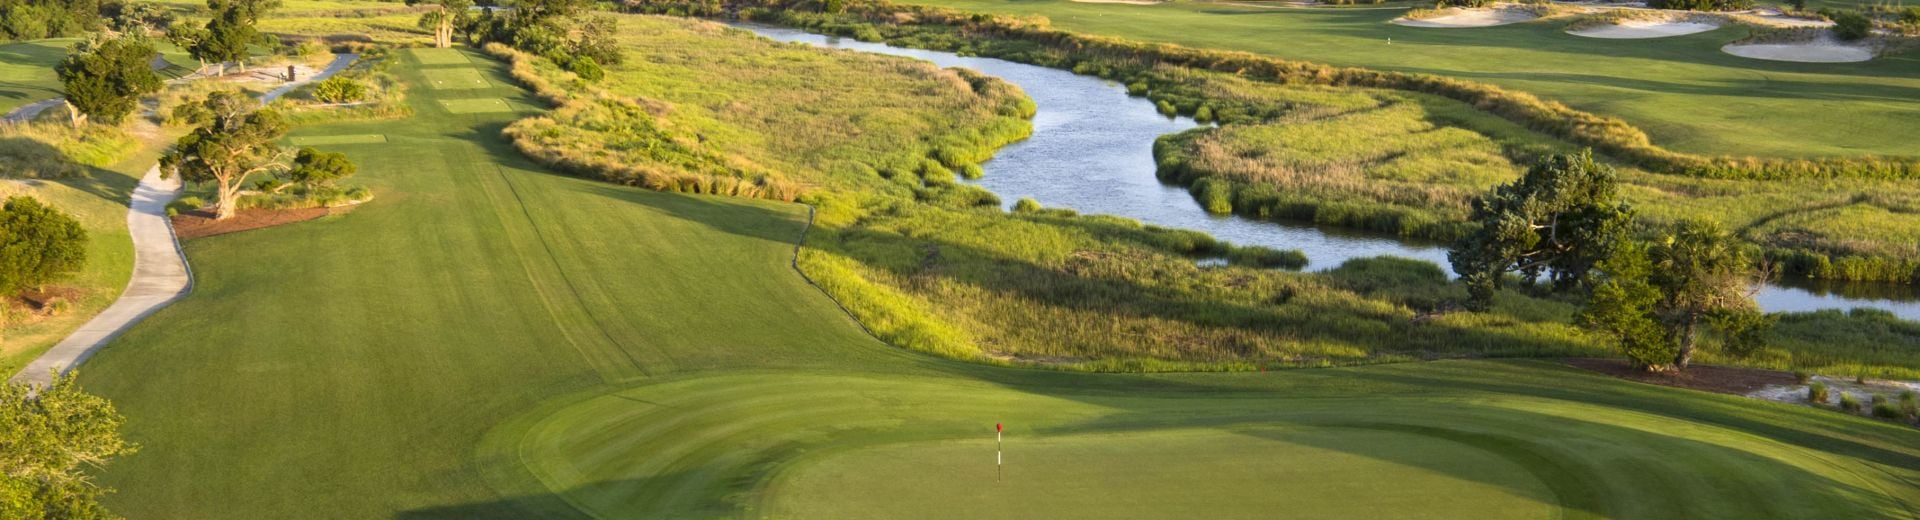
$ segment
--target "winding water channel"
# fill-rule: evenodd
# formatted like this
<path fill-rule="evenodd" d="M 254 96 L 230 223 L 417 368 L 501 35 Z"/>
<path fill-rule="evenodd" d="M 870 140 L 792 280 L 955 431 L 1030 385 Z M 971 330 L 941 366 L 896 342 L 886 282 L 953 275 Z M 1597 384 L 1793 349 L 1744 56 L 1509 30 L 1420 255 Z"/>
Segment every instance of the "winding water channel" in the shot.
<path fill-rule="evenodd" d="M 989 58 L 959 56 L 953 53 L 904 48 L 809 33 L 794 29 L 748 24 L 734 25 L 775 40 L 923 59 L 945 67 L 965 67 L 1004 79 L 1021 87 L 1038 105 L 1032 138 L 1003 148 L 984 168 L 987 174 L 976 183 L 1000 196 L 1009 205 L 1021 198 L 1032 198 L 1049 207 L 1067 207 L 1086 213 L 1114 214 L 1161 226 L 1204 231 L 1231 243 L 1301 250 L 1309 257 L 1311 269 L 1328 269 L 1354 258 L 1390 255 L 1428 260 L 1446 266 L 1445 251 L 1441 245 L 1404 240 L 1396 237 L 1207 214 L 1183 188 L 1164 184 L 1156 178 L 1151 146 L 1157 137 L 1196 127 L 1192 119 L 1161 116 L 1149 100 L 1128 96 L 1122 85 L 1095 77 L 1077 75 L 1067 71 Z M 1889 310 L 1904 318 L 1920 320 L 1920 287 L 1880 284 L 1801 285 L 1779 284 L 1765 287 L 1755 297 L 1767 311 L 1798 311 L 1868 307 Z"/>

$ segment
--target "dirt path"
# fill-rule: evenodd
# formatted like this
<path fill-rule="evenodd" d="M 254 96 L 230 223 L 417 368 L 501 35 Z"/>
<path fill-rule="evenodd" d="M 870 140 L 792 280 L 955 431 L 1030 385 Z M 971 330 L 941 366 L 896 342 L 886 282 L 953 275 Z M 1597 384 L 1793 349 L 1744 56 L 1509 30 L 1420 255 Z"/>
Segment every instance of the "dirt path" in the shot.
<path fill-rule="evenodd" d="M 11 378 L 11 382 L 44 385 L 50 383 L 53 374 L 66 372 L 84 362 L 102 347 L 149 315 L 187 295 L 194 283 L 191 271 L 166 214 L 166 206 L 183 192 L 183 185 L 179 178 L 163 179 L 156 164 L 148 170 L 131 196 L 127 220 L 135 251 L 134 271 L 127 288 L 113 304 L 29 364 Z M 321 80 L 341 71 L 356 58 L 354 53 L 339 56 L 322 72 L 263 95 L 263 101 L 269 101 L 303 83 Z"/>

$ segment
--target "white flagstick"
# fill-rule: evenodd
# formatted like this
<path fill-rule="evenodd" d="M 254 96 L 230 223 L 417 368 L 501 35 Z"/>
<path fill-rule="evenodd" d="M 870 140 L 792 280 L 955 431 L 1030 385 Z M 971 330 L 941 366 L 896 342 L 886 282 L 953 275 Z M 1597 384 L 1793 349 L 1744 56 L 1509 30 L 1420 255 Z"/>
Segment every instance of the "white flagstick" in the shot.
<path fill-rule="evenodd" d="M 1002 446 L 1002 433 L 1003 427 L 1000 423 L 996 423 L 996 481 L 1001 481 L 1003 463 Z"/>

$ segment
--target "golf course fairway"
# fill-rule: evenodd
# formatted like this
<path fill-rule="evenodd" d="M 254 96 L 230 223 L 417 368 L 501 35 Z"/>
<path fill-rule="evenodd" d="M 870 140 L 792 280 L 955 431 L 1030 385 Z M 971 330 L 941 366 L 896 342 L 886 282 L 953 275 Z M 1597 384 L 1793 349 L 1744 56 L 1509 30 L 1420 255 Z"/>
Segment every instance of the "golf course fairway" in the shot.
<path fill-rule="evenodd" d="M 410 84 L 411 118 L 301 127 L 291 139 L 317 139 L 354 159 L 377 199 L 345 214 L 269 229 L 191 240 L 184 245 L 198 279 L 194 293 L 116 340 L 81 370 L 84 386 L 113 400 L 141 450 L 104 468 L 108 507 L 130 518 L 1246 518 L 1284 516 L 1413 518 L 1912 518 L 1920 501 L 1920 430 L 1816 409 L 1624 382 L 1546 361 L 1456 361 L 1232 374 L 1107 375 L 993 367 L 933 358 L 876 341 L 792 267 L 809 209 L 797 204 L 652 192 L 556 174 L 525 159 L 499 136 L 502 126 L 539 108 L 490 58 L 459 49 L 397 50 L 394 72 Z M 995 480 L 994 424 L 1007 424 L 1005 473 Z"/>

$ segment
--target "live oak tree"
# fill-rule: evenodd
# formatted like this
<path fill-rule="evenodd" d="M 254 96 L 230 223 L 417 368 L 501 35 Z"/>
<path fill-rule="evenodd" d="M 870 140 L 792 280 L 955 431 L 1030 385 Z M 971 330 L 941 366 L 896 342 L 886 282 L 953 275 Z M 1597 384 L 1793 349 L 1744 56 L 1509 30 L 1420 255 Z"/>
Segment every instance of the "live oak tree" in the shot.
<path fill-rule="evenodd" d="M 357 166 L 342 153 L 326 152 L 311 148 L 301 148 L 297 154 L 291 168 L 284 174 L 287 180 L 294 183 L 309 185 L 327 186 L 338 180 L 351 176 L 357 172 Z"/>
<path fill-rule="evenodd" d="M 421 28 L 433 30 L 435 46 L 441 48 L 451 47 L 456 28 L 466 25 L 469 21 L 471 8 L 475 4 L 470 0 L 406 0 L 406 5 L 431 5 L 435 9 L 423 14 L 419 22 Z"/>
<path fill-rule="evenodd" d="M 209 61 L 221 64 L 220 74 L 225 75 L 224 64 L 229 61 L 236 62 L 243 73 L 246 69 L 245 59 L 249 56 L 248 46 L 263 41 L 255 26 L 260 16 L 266 11 L 278 6 L 278 0 L 208 0 L 208 7 L 214 13 L 202 30 L 193 35 L 198 37 L 188 49 L 189 53 L 204 64 Z"/>
<path fill-rule="evenodd" d="M 1693 359 L 1702 329 L 1711 326 L 1721 331 L 1727 352 L 1743 356 L 1759 346 L 1759 337 L 1773 322 L 1760 312 L 1751 295 L 1765 275 L 1758 275 L 1746 254 L 1728 232 L 1712 222 L 1691 221 L 1682 223 L 1673 234 L 1652 245 L 1631 245 L 1618 249 L 1614 255 L 1602 262 L 1594 275 L 1592 295 L 1579 320 L 1585 325 L 1614 337 L 1636 366 L 1656 370 L 1684 370 Z"/>
<path fill-rule="evenodd" d="M 83 126 L 90 119 L 117 124 L 136 109 L 139 97 L 158 91 L 164 84 L 149 64 L 156 54 L 153 47 L 142 38 L 131 36 L 113 38 L 95 38 L 79 44 L 55 69 L 63 85 L 65 102 L 70 108 L 71 124 L 76 127 Z"/>
<path fill-rule="evenodd" d="M 245 179 L 254 174 L 280 172 L 289 168 L 288 159 L 294 154 L 275 143 L 289 129 L 282 117 L 275 110 L 261 108 L 254 99 L 240 92 L 224 91 L 209 94 L 203 101 L 182 106 L 175 115 L 197 125 L 190 133 L 180 138 L 175 147 L 160 158 L 163 175 L 178 175 L 188 182 L 213 183 L 216 189 L 215 219 L 228 219 L 236 213 L 239 193 Z"/>
<path fill-rule="evenodd" d="M 102 5 L 103 14 L 109 21 L 111 27 L 116 31 L 145 36 L 157 31 L 167 31 L 177 19 L 172 12 L 160 4 L 145 2 L 122 2 Z"/>
<path fill-rule="evenodd" d="M 1617 178 L 1612 168 L 1596 163 L 1589 150 L 1578 154 L 1559 154 L 1545 158 L 1514 183 L 1500 186 L 1473 202 L 1470 220 L 1480 224 L 1479 228 L 1458 240 L 1448 254 L 1449 262 L 1469 288 L 1468 308 L 1485 311 L 1508 273 L 1519 273 L 1532 285 L 1544 276 L 1557 291 L 1579 287 L 1595 264 L 1608 257 L 1627 235 L 1632 218 L 1631 208 L 1619 199 Z"/>
<path fill-rule="evenodd" d="M 0 383 L 0 519 L 81 519 L 114 518 L 99 502 L 99 498 L 110 491 L 97 485 L 85 473 L 86 468 L 102 466 L 112 459 L 135 452 L 137 447 L 124 441 L 120 433 L 124 419 L 107 400 L 86 393 L 79 389 L 71 373 L 36 391 L 28 385 Z"/>
<path fill-rule="evenodd" d="M 17 196 L 8 199 L 0 211 L 0 295 L 11 295 L 25 289 L 41 286 L 80 269 L 86 261 L 86 231 L 76 219 L 41 203 L 33 197 Z"/>

